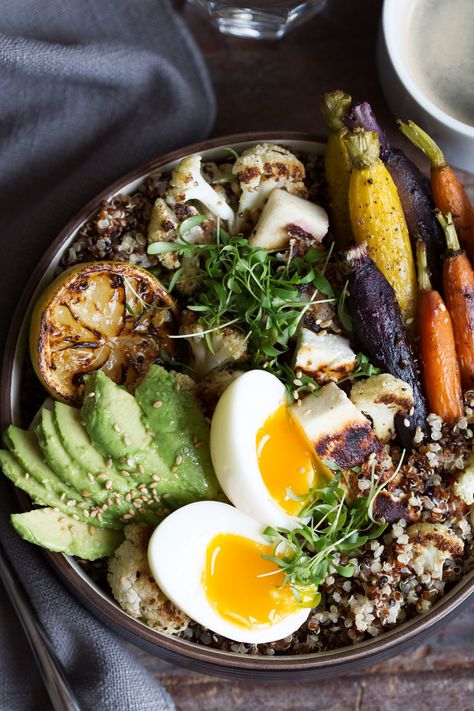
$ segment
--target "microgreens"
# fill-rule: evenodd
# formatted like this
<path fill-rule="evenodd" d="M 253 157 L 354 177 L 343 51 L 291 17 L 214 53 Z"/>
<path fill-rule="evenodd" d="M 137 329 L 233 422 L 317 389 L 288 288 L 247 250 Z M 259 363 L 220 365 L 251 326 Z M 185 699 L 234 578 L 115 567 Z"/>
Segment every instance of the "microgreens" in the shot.
<path fill-rule="evenodd" d="M 132 315 L 136 318 L 141 318 L 141 316 L 151 310 L 152 305 L 145 302 L 143 298 L 139 295 L 132 285 L 130 281 L 127 277 L 124 277 L 125 287 L 125 308 L 128 314 Z M 136 314 L 128 301 L 126 297 L 126 290 L 129 289 L 135 297 L 142 308 L 142 313 Z"/>
<path fill-rule="evenodd" d="M 331 569 L 344 577 L 353 577 L 356 568 L 355 564 L 350 562 L 343 565 L 335 558 L 336 554 L 357 555 L 366 542 L 381 536 L 388 524 L 375 519 L 372 507 L 377 496 L 398 473 L 402 465 L 405 453 L 403 450 L 397 467 L 391 476 L 383 482 L 375 474 L 375 463 L 372 467 L 370 488 L 367 495 L 357 498 L 348 505 L 347 500 L 348 492 L 344 482 L 348 472 L 342 469 L 332 462 L 324 461 L 335 473 L 327 485 L 313 491 L 310 501 L 306 504 L 300 513 L 300 518 L 310 518 L 309 523 L 303 523 L 293 530 L 269 527 L 264 530 L 263 534 L 267 540 L 273 544 L 273 555 L 263 557 L 275 563 L 285 574 L 284 584 L 288 584 L 297 591 L 302 588 L 316 588 L 323 583 Z"/>
<path fill-rule="evenodd" d="M 347 380 L 351 380 L 362 377 L 368 377 L 381 373 L 380 368 L 375 366 L 370 363 L 368 357 L 362 353 L 358 353 L 356 356 L 357 368 L 347 376 L 338 381 L 339 384 Z"/>
<path fill-rule="evenodd" d="M 333 289 L 319 266 L 326 265 L 329 255 L 324 249 L 312 248 L 303 255 L 290 254 L 288 260 L 279 252 L 251 246 L 243 236 L 232 237 L 218 225 L 215 241 L 209 244 L 190 244 L 181 237 L 177 242 L 162 242 L 150 244 L 149 254 L 161 254 L 174 251 L 184 258 L 196 259 L 192 277 L 199 282 L 199 291 L 192 296 L 187 305 L 188 309 L 196 313 L 204 335 L 209 339 L 211 333 L 231 323 L 249 334 L 249 349 L 253 367 L 266 367 L 271 372 L 285 375 L 284 382 L 295 379 L 294 371 L 282 365 L 280 360 L 287 350 L 290 341 L 295 335 L 300 321 L 317 296 L 325 295 L 330 302 L 336 301 Z M 187 266 L 183 266 L 175 272 L 170 288 L 174 286 L 180 277 L 186 274 Z M 311 299 L 305 299 L 302 290 L 314 287 Z"/>

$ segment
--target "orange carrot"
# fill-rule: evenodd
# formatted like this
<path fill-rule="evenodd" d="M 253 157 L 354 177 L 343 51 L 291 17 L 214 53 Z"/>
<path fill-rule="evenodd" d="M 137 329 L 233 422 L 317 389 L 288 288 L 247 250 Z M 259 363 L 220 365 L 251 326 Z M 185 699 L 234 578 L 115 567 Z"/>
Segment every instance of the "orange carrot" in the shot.
<path fill-rule="evenodd" d="M 445 219 L 439 212 L 437 216 L 444 230 L 448 249 L 443 264 L 443 289 L 447 307 L 452 320 L 454 335 L 461 373 L 462 383 L 465 388 L 473 387 L 474 383 L 474 271 L 465 253 L 461 250 L 452 218 L 450 214 Z"/>
<path fill-rule="evenodd" d="M 474 265 L 474 210 L 462 184 L 451 167 L 447 163 L 442 151 L 432 138 L 412 121 L 408 121 L 408 125 L 398 120 L 399 127 L 402 132 L 412 143 L 426 154 L 431 164 L 431 184 L 435 206 L 444 214 L 451 213 L 453 220 L 461 245 L 466 252 L 470 260 Z"/>
<path fill-rule="evenodd" d="M 463 415 L 463 404 L 460 371 L 456 351 L 453 330 L 450 315 L 439 293 L 432 289 L 427 265 L 426 246 L 422 240 L 418 240 L 417 245 L 418 278 L 419 286 L 417 321 L 419 339 L 419 351 L 426 397 L 429 410 L 440 416 L 445 422 L 453 422 Z"/>

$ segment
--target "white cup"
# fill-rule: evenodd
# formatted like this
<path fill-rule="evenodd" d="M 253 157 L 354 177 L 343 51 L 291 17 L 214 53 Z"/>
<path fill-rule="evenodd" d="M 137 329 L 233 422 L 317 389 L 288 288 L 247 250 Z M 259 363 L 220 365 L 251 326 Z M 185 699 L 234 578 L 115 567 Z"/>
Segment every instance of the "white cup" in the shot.
<path fill-rule="evenodd" d="M 413 0 L 384 0 L 377 47 L 379 76 L 386 100 L 395 115 L 405 121 L 409 119 L 413 120 L 429 133 L 440 146 L 448 162 L 461 169 L 474 172 L 474 127 L 457 120 L 433 104 L 421 91 L 410 72 L 404 45 L 410 9 L 413 5 Z"/>

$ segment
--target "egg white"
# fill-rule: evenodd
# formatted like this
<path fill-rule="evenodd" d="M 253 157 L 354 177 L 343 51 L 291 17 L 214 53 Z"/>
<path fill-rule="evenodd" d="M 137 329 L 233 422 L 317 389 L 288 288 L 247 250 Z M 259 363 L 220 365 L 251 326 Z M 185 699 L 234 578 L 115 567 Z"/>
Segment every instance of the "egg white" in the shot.
<path fill-rule="evenodd" d="M 190 504 L 173 512 L 156 528 L 149 542 L 148 559 L 151 572 L 157 583 L 166 596 L 191 618 L 203 626 L 234 641 L 258 644 L 279 640 L 295 632 L 306 620 L 310 612 L 309 608 L 299 608 L 284 618 L 266 627 L 247 629 L 231 622 L 221 616 L 208 599 L 204 589 L 203 576 L 206 564 L 206 551 L 209 543 L 216 536 L 223 533 L 229 533 L 246 537 L 259 543 L 268 544 L 261 534 L 262 526 L 250 517 L 231 506 L 220 502 L 203 501 Z"/>
<path fill-rule="evenodd" d="M 211 456 L 218 481 L 229 500 L 240 510 L 263 524 L 292 529 L 299 525 L 301 519 L 290 515 L 273 499 L 265 484 L 260 471 L 256 446 L 257 433 L 269 417 L 283 405 L 287 404 L 287 390 L 277 377 L 263 370 L 253 370 L 245 373 L 237 379 L 225 390 L 218 403 L 212 419 L 210 437 Z"/>

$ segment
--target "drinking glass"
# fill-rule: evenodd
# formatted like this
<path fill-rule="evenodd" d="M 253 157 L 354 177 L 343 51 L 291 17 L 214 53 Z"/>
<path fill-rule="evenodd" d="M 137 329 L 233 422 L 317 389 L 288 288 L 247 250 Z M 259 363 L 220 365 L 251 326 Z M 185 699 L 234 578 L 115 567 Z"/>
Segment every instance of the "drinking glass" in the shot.
<path fill-rule="evenodd" d="M 279 39 L 285 35 L 287 31 L 308 18 L 322 8 L 327 0 L 190 0 L 195 4 L 207 12 L 222 33 L 246 38 L 261 39 Z"/>

